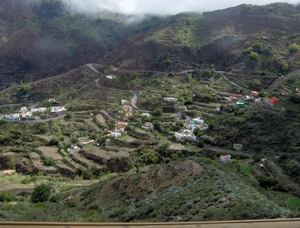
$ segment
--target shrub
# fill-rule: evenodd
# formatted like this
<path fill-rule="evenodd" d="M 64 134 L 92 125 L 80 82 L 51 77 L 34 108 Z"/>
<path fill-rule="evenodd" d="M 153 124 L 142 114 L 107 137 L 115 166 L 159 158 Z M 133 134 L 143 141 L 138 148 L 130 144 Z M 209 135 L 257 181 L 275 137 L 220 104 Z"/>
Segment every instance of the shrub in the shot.
<path fill-rule="evenodd" d="M 49 143 L 49 145 L 58 145 L 59 141 L 59 139 L 57 138 L 52 138 Z"/>
<path fill-rule="evenodd" d="M 300 50 L 300 45 L 299 45 L 295 43 L 294 43 L 289 46 L 289 50 L 292 54 L 293 53 L 297 51 Z"/>
<path fill-rule="evenodd" d="M 68 201 L 68 207 L 76 207 L 76 203 L 75 200 L 72 199 Z"/>
<path fill-rule="evenodd" d="M 49 166 L 55 165 L 54 164 L 54 159 L 51 157 L 46 157 L 44 161 L 44 165 Z"/>
<path fill-rule="evenodd" d="M 171 71 L 171 72 L 168 73 L 168 76 L 174 77 L 175 75 L 175 73 Z"/>
<path fill-rule="evenodd" d="M 243 50 L 243 53 L 246 54 L 250 54 L 253 50 L 253 48 L 251 47 L 248 48 Z"/>
<path fill-rule="evenodd" d="M 258 53 L 251 51 L 249 55 L 250 58 L 255 60 L 258 61 L 259 60 L 259 56 Z"/>
<path fill-rule="evenodd" d="M 0 192 L 0 202 L 9 202 L 13 200 L 13 197 L 11 193 L 9 192 L 3 191 L 5 192 Z"/>
<path fill-rule="evenodd" d="M 51 186 L 44 184 L 42 184 L 35 187 L 33 192 L 31 196 L 31 201 L 35 203 L 40 202 L 44 202 L 48 200 L 50 196 Z"/>

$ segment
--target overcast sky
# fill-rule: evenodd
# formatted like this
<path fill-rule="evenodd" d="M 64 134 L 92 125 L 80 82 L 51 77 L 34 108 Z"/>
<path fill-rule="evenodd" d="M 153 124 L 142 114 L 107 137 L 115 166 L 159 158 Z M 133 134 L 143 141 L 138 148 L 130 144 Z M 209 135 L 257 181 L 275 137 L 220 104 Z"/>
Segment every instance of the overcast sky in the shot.
<path fill-rule="evenodd" d="M 226 8 L 243 4 L 263 5 L 276 2 L 271 0 L 233 0 L 229 1 L 219 0 L 64 0 L 73 10 L 89 12 L 94 12 L 102 8 L 120 12 L 127 14 L 143 14 L 148 13 L 161 15 L 172 14 L 176 14 L 181 12 L 194 11 L 202 12 L 205 11 L 209 11 Z M 285 0 L 284 2 L 288 2 L 294 4 L 298 4 L 300 0 Z"/>

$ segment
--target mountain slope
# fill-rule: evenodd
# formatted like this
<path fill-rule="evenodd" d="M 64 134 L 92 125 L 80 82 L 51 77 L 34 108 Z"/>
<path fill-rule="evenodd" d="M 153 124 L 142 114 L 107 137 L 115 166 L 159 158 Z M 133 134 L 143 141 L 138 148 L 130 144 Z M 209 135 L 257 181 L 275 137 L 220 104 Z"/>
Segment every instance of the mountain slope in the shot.
<path fill-rule="evenodd" d="M 98 63 L 109 65 L 120 65 L 121 68 L 130 69 L 142 69 L 163 70 L 167 71 L 194 68 L 194 67 L 205 68 L 207 64 L 214 64 L 217 69 L 222 70 L 252 73 L 258 73 L 279 74 L 286 73 L 292 66 L 296 65 L 299 54 L 289 52 L 289 44 L 300 42 L 298 34 L 300 30 L 297 24 L 299 17 L 299 7 L 287 4 L 273 4 L 265 6 L 260 6 L 242 5 L 228 9 L 201 14 L 180 14 L 167 18 L 165 25 L 142 34 L 138 35 L 120 43 L 121 44 Z M 257 53 L 257 58 L 252 54 Z"/>
<path fill-rule="evenodd" d="M 95 15 L 89 16 L 82 14 L 74 14 L 68 11 L 62 1 L 53 1 L 43 0 L 39 1 L 23 0 L 19 0 L 13 1 L 5 0 L 0 2 L 1 15 L 0 20 L 0 77 L 3 83 L 9 83 L 13 81 L 19 82 L 20 80 L 27 81 L 37 80 L 51 75 L 55 75 L 75 68 L 86 63 L 95 62 L 100 59 L 111 50 L 122 40 L 144 28 L 143 26 L 135 26 L 125 23 L 128 17 L 110 12 L 102 12 L 101 16 Z M 150 25 L 146 23 L 145 26 L 156 26 L 156 24 Z"/>

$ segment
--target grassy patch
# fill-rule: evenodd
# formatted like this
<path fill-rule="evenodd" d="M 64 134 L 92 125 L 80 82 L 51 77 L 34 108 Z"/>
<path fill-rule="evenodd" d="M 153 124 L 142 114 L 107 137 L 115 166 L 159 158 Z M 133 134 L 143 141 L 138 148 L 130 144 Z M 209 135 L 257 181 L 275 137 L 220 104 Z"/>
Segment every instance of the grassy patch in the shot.
<path fill-rule="evenodd" d="M 300 207 L 300 199 L 295 198 L 291 198 L 288 203 L 288 207 L 292 209 L 296 209 L 296 208 Z"/>
<path fill-rule="evenodd" d="M 60 189 L 60 191 L 64 191 L 72 189 L 78 187 L 75 185 L 65 185 L 67 186 L 62 186 Z"/>
<path fill-rule="evenodd" d="M 249 167 L 242 167 L 241 170 L 244 174 L 248 175 L 252 173 L 251 168 Z"/>

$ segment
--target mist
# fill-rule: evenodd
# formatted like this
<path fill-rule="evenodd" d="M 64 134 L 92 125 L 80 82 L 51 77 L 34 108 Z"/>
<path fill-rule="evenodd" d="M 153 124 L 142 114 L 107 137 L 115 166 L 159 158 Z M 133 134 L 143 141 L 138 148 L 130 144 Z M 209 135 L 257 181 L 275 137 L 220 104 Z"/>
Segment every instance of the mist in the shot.
<path fill-rule="evenodd" d="M 96 13 L 104 9 L 125 14 L 146 14 L 167 15 L 171 15 L 183 12 L 201 12 L 217 10 L 235 6 L 246 3 L 246 4 L 261 5 L 269 4 L 276 2 L 271 0 L 249 0 L 245 2 L 244 0 L 221 1 L 217 0 L 209 0 L 211 1 L 203 0 L 63 0 L 70 9 L 75 12 L 85 13 Z M 287 1 L 283 1 L 293 4 L 299 3 L 300 0 L 289 0 Z"/>

